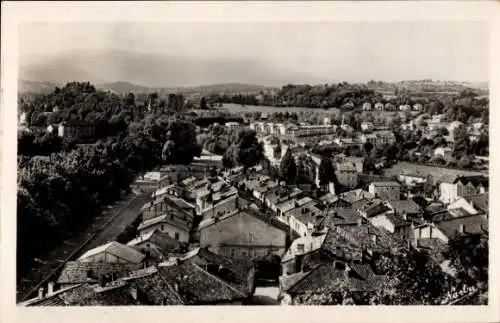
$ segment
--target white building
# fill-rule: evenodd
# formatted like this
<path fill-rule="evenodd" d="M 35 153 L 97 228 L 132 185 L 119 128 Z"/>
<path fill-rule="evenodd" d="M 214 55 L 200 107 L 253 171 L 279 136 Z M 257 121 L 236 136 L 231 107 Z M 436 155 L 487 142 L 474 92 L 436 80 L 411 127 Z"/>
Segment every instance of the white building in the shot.
<path fill-rule="evenodd" d="M 362 110 L 366 111 L 370 111 L 372 108 L 371 103 L 367 102 L 365 102 L 364 104 L 363 102 Z"/>

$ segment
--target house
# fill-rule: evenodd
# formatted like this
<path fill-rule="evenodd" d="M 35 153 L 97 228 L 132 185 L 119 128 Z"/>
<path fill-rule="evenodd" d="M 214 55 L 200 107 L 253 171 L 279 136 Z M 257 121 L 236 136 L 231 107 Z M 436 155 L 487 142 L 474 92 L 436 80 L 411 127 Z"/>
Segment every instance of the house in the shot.
<path fill-rule="evenodd" d="M 385 110 L 388 111 L 394 111 L 396 110 L 396 106 L 394 104 L 390 103 L 386 103 L 384 107 Z"/>
<path fill-rule="evenodd" d="M 334 143 L 335 143 L 340 147 L 344 148 L 345 147 L 351 147 L 358 146 L 361 144 L 352 138 L 345 138 L 337 137 L 334 139 Z"/>
<path fill-rule="evenodd" d="M 386 204 L 394 213 L 403 217 L 403 218 L 414 219 L 419 219 L 423 216 L 423 211 L 419 205 L 413 200 L 409 199 L 410 200 L 395 200 L 387 201 Z"/>
<path fill-rule="evenodd" d="M 155 191 L 155 190 L 159 188 L 159 182 L 161 178 L 162 177 L 160 172 L 148 172 L 146 173 L 135 180 L 131 187 L 142 192 L 151 193 Z"/>
<path fill-rule="evenodd" d="M 376 111 L 383 111 L 384 109 L 384 104 L 380 102 L 377 102 L 374 107 Z"/>
<path fill-rule="evenodd" d="M 393 211 L 384 201 L 378 199 L 366 200 L 362 203 L 358 203 L 360 202 L 354 204 L 354 208 L 357 210 L 359 215 L 366 219 L 368 219 L 377 215 L 388 213 L 393 213 Z"/>
<path fill-rule="evenodd" d="M 452 149 L 449 147 L 437 147 L 434 151 L 434 155 L 436 158 L 439 157 L 444 159 L 445 160 L 450 160 L 452 157 L 453 149 Z"/>
<path fill-rule="evenodd" d="M 377 215 L 373 216 L 368 219 L 370 223 L 374 226 L 378 228 L 382 228 L 390 233 L 395 235 L 402 239 L 407 240 L 413 238 L 413 223 L 407 220 L 407 218 L 405 215 L 401 216 L 397 214 L 390 212 L 385 212 Z"/>
<path fill-rule="evenodd" d="M 141 209 L 142 220 L 145 221 L 155 218 L 165 214 L 168 214 L 185 222 L 187 226 L 190 226 L 193 221 L 196 214 L 195 209 L 192 204 L 188 203 L 184 200 L 180 198 L 168 194 L 164 194 L 159 197 L 152 200 L 144 205 Z"/>
<path fill-rule="evenodd" d="M 278 186 L 279 186 L 279 183 L 273 180 L 267 175 L 256 174 L 251 176 L 250 176 L 239 182 L 238 187 L 239 189 L 247 192 L 251 194 L 255 198 L 260 201 L 263 201 L 265 193 L 269 190 Z"/>
<path fill-rule="evenodd" d="M 328 263 L 316 265 L 294 274 L 280 277 L 280 294 L 281 304 L 286 305 L 315 304 L 306 301 L 314 298 L 314 296 L 321 296 L 328 295 L 332 298 L 330 303 L 339 305 L 343 304 L 343 297 L 345 290 L 348 290 L 357 304 L 366 304 L 366 300 L 365 296 L 375 292 L 383 287 L 386 280 L 385 276 L 375 275 L 368 265 L 350 264 L 339 261 L 333 261 Z"/>
<path fill-rule="evenodd" d="M 294 232 L 300 236 L 309 235 L 314 231 L 314 227 L 319 219 L 323 216 L 323 211 L 316 207 L 316 202 L 307 197 L 301 200 L 311 200 L 310 202 L 297 201 L 298 206 L 285 213 L 285 220 L 288 225 Z"/>
<path fill-rule="evenodd" d="M 231 131 L 232 130 L 238 129 L 240 127 L 240 123 L 236 122 L 226 122 L 225 125 L 226 128 Z"/>
<path fill-rule="evenodd" d="M 405 105 L 400 105 L 399 107 L 399 111 L 411 111 L 412 109 L 412 107 L 408 104 L 403 104 Z"/>
<path fill-rule="evenodd" d="M 337 163 L 335 168 L 335 172 L 338 182 L 338 183 L 351 189 L 357 186 L 358 182 L 358 174 L 356 166 L 350 163 Z"/>
<path fill-rule="evenodd" d="M 450 214 L 443 214 L 440 218 L 436 217 L 433 218 L 435 226 L 449 239 L 453 238 L 456 234 L 460 233 L 465 234 L 473 234 L 488 233 L 488 215 L 486 214 L 467 215 L 467 214 L 459 216 L 454 216 Z"/>
<path fill-rule="evenodd" d="M 91 284 L 95 284 L 99 283 L 99 280 L 107 277 L 115 279 L 126 276 L 132 271 L 143 268 L 143 263 L 102 262 L 93 262 L 69 261 L 64 264 L 56 281 L 54 286 L 51 286 L 52 290 L 56 286 L 63 288 L 67 288 L 67 287 L 85 283 Z"/>
<path fill-rule="evenodd" d="M 373 108 L 372 107 L 371 103 L 367 102 L 365 102 L 364 104 L 363 102 L 362 109 L 364 111 L 369 111 Z"/>
<path fill-rule="evenodd" d="M 291 134 L 295 137 L 300 137 L 321 136 L 335 134 L 337 129 L 337 125 L 301 125 L 297 127 L 292 129 L 291 130 Z"/>
<path fill-rule="evenodd" d="M 194 218 L 188 214 L 183 212 L 169 212 L 143 221 L 137 229 L 140 236 L 145 236 L 149 234 L 153 231 L 159 230 L 159 231 L 168 235 L 181 242 L 189 242 L 190 235 L 193 225 Z"/>
<path fill-rule="evenodd" d="M 282 259 L 282 269 L 283 275 L 290 275 L 304 270 L 304 268 L 311 267 L 315 265 L 336 260 L 345 261 L 351 263 L 362 263 L 377 254 L 388 254 L 403 246 L 403 241 L 392 235 L 387 231 L 376 227 L 368 223 L 362 223 L 360 220 L 356 225 L 325 227 L 323 231 L 316 231 L 309 236 L 301 237 L 295 240 Z"/>
<path fill-rule="evenodd" d="M 168 258 L 170 255 L 184 253 L 187 249 L 187 244 L 180 242 L 167 234 L 158 230 L 153 231 L 145 235 L 139 236 L 128 242 L 127 245 L 144 254 L 148 259 L 152 259 L 156 261 L 162 261 Z"/>
<path fill-rule="evenodd" d="M 348 156 L 342 156 L 341 158 L 340 156 L 339 162 L 348 163 L 350 163 L 354 165 L 358 174 L 362 173 L 363 171 L 364 158 L 362 157 L 356 157 L 352 156 L 346 157 Z"/>
<path fill-rule="evenodd" d="M 214 203 L 211 207 L 207 208 L 203 211 L 201 215 L 203 219 L 210 217 L 218 215 L 223 215 L 231 212 L 234 210 L 249 204 L 249 201 L 248 201 L 237 194 L 236 195 L 232 195 L 226 198 Z"/>
<path fill-rule="evenodd" d="M 196 248 L 173 260 L 175 262 L 179 264 L 192 264 L 196 265 L 240 291 L 247 295 L 253 294 L 255 287 L 255 267 L 253 262 L 242 259 L 237 259 L 217 254 L 212 252 L 206 247 Z"/>
<path fill-rule="evenodd" d="M 418 240 L 423 239 L 431 239 L 435 238 L 440 240 L 444 242 L 444 243 L 448 243 L 449 239 L 449 237 L 437 226 L 433 223 L 424 223 L 424 224 L 417 226 L 413 228 L 413 235 L 414 239 L 413 242 L 416 246 Z"/>
<path fill-rule="evenodd" d="M 399 175 L 398 178 L 399 182 L 400 182 L 404 185 L 409 186 L 422 185 L 428 182 L 428 178 L 424 175 L 419 173 L 418 171 L 416 172 L 402 170 Z"/>
<path fill-rule="evenodd" d="M 273 254 L 281 256 L 285 251 L 288 230 L 287 226 L 276 219 L 272 218 L 261 213 L 252 207 L 246 207 L 228 214 L 203 220 L 199 223 L 200 246 L 206 246 L 218 254 L 241 259 L 251 259 Z"/>
<path fill-rule="evenodd" d="M 373 123 L 369 122 L 362 122 L 360 126 L 362 131 L 367 132 L 373 131 L 374 130 L 374 126 Z"/>
<path fill-rule="evenodd" d="M 274 212 L 278 212 L 277 205 L 289 200 L 296 198 L 301 199 L 299 198 L 303 195 L 303 191 L 298 188 L 292 188 L 288 186 L 283 186 L 279 185 L 270 189 L 264 193 L 264 204 L 268 207 Z"/>
<path fill-rule="evenodd" d="M 445 204 L 449 204 L 455 201 L 460 197 L 466 197 L 479 194 L 483 194 L 488 191 L 489 181 L 488 177 L 481 175 L 475 175 L 473 176 L 459 176 L 443 177 L 440 182 L 439 187 L 439 200 Z"/>
<path fill-rule="evenodd" d="M 369 193 L 373 194 L 376 198 L 380 198 L 390 200 L 399 200 L 401 192 L 401 185 L 394 181 L 374 181 L 369 186 Z"/>
<path fill-rule="evenodd" d="M 319 229 L 326 228 L 331 228 L 337 226 L 349 226 L 360 225 L 366 223 L 365 219 L 358 214 L 357 210 L 351 207 L 337 207 L 328 210 L 326 215 L 320 218 L 317 224 Z"/>
<path fill-rule="evenodd" d="M 423 108 L 422 104 L 418 103 L 417 103 L 413 105 L 412 108 L 413 111 L 422 111 L 423 109 Z"/>
<path fill-rule="evenodd" d="M 130 271 L 127 275 L 110 281 L 101 280 L 98 284 L 88 283 L 79 284 L 53 291 L 49 289 L 49 293 L 44 295 L 42 288 L 39 297 L 22 305 L 27 306 L 60 306 L 119 305 L 123 306 L 128 305 L 241 305 L 246 303 L 252 296 L 254 292 L 254 267 L 240 264 L 235 266 L 233 261 L 226 259 L 222 261 L 213 254 L 208 257 L 198 257 L 193 256 L 162 263 L 157 266 L 152 266 L 142 269 Z"/>
<path fill-rule="evenodd" d="M 93 124 L 74 120 L 72 121 L 65 121 L 59 124 L 58 129 L 58 136 L 63 137 L 67 137 L 72 138 L 78 140 L 87 139 L 93 137 L 95 133 L 96 126 Z"/>
<path fill-rule="evenodd" d="M 113 241 L 106 244 L 92 249 L 87 251 L 81 256 L 78 259 L 79 262 L 89 262 L 94 263 L 98 262 L 111 263 L 122 263 L 137 264 L 141 263 L 145 259 L 145 255 L 139 252 L 131 247 L 122 244 L 115 241 Z"/>
<path fill-rule="evenodd" d="M 453 210 L 464 210 L 467 214 L 472 215 L 478 214 L 480 212 L 474 208 L 473 203 L 467 200 L 466 198 L 460 197 L 460 198 L 453 202 L 448 205 L 447 210 L 451 212 L 452 213 L 454 213 Z"/>
<path fill-rule="evenodd" d="M 206 211 L 211 209 L 214 205 L 223 200 L 229 197 L 237 194 L 238 190 L 221 179 L 217 178 L 218 179 L 210 179 L 208 183 L 204 183 L 191 189 L 191 193 L 195 196 L 196 214 L 201 215 Z"/>

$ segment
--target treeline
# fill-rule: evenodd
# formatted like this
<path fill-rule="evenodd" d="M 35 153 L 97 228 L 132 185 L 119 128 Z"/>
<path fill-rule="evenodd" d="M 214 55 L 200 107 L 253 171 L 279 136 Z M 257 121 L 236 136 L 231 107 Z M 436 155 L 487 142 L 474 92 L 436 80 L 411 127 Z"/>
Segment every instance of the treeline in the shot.
<path fill-rule="evenodd" d="M 82 145 L 70 139 L 68 144 L 56 135 L 52 135 L 42 132 L 22 133 L 18 139 L 18 163 L 17 240 L 18 264 L 21 265 L 51 245 L 59 243 L 73 232 L 86 225 L 106 206 L 119 199 L 122 194 L 128 192 L 130 185 L 138 175 L 152 169 L 160 163 L 188 163 L 202 151 L 196 144 L 196 133 L 192 123 L 163 116 L 151 115 L 142 120 L 134 121 L 130 118 L 120 118 L 132 113 L 136 106 L 125 102 L 126 98 L 103 92 L 95 92 L 91 85 L 79 83 L 72 83 L 63 89 L 36 99 L 37 104 L 31 106 L 34 114 L 55 103 L 60 104 L 60 113 L 79 122 L 93 111 L 94 103 L 89 97 L 102 97 L 109 105 L 100 105 L 98 109 L 105 122 L 111 122 L 118 118 L 124 122 L 124 126 L 112 135 L 98 139 L 95 143 Z M 69 96 L 68 102 L 72 102 L 79 108 L 63 103 Z M 78 112 L 92 110 L 86 116 Z M 47 99 L 61 100 L 43 102 Z"/>

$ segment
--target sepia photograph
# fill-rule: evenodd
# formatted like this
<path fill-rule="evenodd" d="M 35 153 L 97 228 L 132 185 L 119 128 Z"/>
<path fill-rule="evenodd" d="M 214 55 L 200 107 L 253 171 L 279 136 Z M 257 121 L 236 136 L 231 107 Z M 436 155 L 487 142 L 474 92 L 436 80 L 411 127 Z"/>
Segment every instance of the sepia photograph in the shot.
<path fill-rule="evenodd" d="M 436 306 L 491 306 L 490 261 L 490 126 L 491 26 L 487 20 L 317 20 L 214 21 L 201 19 L 80 21 L 78 20 L 21 21 L 17 26 L 16 59 L 16 106 L 7 106 L 17 114 L 15 212 L 8 210 L 15 224 L 15 307 L 239 305 L 296 306 L 308 305 L 367 306 L 431 305 Z"/>

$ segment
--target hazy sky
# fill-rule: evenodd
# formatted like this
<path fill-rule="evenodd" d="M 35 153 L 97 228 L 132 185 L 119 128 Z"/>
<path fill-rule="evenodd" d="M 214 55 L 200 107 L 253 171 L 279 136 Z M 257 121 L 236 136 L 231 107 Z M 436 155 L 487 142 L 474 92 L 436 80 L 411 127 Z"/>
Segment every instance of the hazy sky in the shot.
<path fill-rule="evenodd" d="M 157 23 L 111 24 L 93 23 L 65 24 L 24 24 L 19 29 L 19 55 L 51 55 L 74 50 L 105 50 L 116 49 L 204 58 L 235 58 L 252 59 L 298 72 L 305 73 L 326 81 L 367 81 L 371 79 L 392 81 L 429 78 L 443 80 L 472 81 L 488 81 L 488 25 L 476 22 L 326 22 L 321 23 Z"/>

